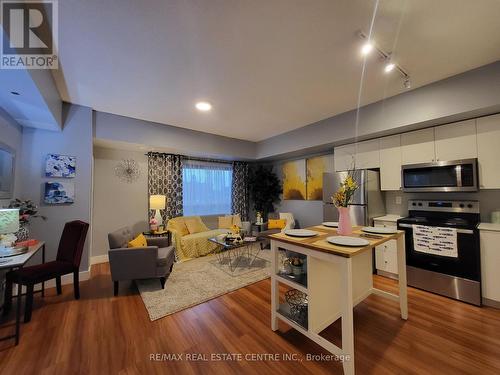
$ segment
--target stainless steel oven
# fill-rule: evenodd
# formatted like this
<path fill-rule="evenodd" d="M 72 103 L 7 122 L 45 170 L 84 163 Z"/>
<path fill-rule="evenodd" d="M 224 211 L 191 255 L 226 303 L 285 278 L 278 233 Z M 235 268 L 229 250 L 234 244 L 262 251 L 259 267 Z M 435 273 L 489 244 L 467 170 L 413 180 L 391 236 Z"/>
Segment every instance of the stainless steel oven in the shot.
<path fill-rule="evenodd" d="M 462 159 L 464 160 L 444 161 L 440 161 L 429 163 L 406 165 L 402 166 L 402 181 L 403 191 L 408 192 L 469 192 L 478 190 L 477 159 Z"/>
<path fill-rule="evenodd" d="M 409 216 L 398 220 L 398 228 L 405 231 L 406 258 L 408 282 L 409 285 L 477 305 L 481 304 L 480 242 L 478 226 L 480 219 L 478 201 L 443 201 L 409 200 Z M 419 251 L 416 246 L 414 232 L 417 226 L 427 228 L 452 228 L 456 234 L 456 256 L 446 256 L 433 253 Z"/>

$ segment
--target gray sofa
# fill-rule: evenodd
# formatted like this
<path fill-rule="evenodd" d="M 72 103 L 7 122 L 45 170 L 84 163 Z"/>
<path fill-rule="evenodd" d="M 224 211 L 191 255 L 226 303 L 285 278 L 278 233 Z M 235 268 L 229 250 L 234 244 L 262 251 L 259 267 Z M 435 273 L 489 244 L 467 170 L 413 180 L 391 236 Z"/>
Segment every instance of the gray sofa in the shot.
<path fill-rule="evenodd" d="M 175 252 L 173 246 L 168 246 L 168 238 L 164 237 L 152 238 L 147 238 L 147 247 L 127 248 L 127 243 L 135 237 L 135 235 L 128 226 L 108 234 L 109 249 L 108 253 L 112 279 L 114 283 L 114 295 L 118 295 L 119 281 L 128 280 L 159 278 L 162 288 L 164 288 L 165 282 L 172 269 L 175 259 Z"/>

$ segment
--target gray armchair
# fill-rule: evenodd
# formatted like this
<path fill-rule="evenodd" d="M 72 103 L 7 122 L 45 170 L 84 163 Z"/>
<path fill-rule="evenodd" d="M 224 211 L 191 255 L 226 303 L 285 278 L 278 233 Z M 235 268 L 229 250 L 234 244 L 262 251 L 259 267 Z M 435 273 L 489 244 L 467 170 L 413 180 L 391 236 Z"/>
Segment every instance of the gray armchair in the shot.
<path fill-rule="evenodd" d="M 162 288 L 164 288 L 166 279 L 172 270 L 175 259 L 175 254 L 174 247 L 169 245 L 169 241 L 167 237 L 153 238 L 147 238 L 147 247 L 127 248 L 128 242 L 132 240 L 134 235 L 130 228 L 126 227 L 108 234 L 109 249 L 108 253 L 112 279 L 114 283 L 114 295 L 118 295 L 119 281 L 128 280 L 159 278 Z"/>

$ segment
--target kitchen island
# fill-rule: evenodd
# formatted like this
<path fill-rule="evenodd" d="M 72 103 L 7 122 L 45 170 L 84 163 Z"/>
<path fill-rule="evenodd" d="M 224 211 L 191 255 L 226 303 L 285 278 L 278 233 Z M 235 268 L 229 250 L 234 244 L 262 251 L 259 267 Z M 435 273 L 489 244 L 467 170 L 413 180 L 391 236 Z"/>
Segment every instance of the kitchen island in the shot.
<path fill-rule="evenodd" d="M 318 232 L 316 236 L 307 238 L 291 237 L 281 233 L 270 235 L 271 245 L 271 327 L 274 332 L 278 329 L 278 320 L 282 320 L 333 354 L 343 359 L 344 374 L 354 374 L 354 349 L 353 308 L 373 293 L 400 303 L 401 318 L 406 321 L 408 314 L 404 231 L 398 231 L 394 234 L 363 238 L 369 241 L 368 245 L 361 247 L 347 247 L 330 244 L 326 239 L 331 236 L 337 236 L 336 229 L 320 225 L 308 229 Z M 391 240 L 397 240 L 399 284 L 399 296 L 373 287 L 372 248 Z M 304 277 L 294 279 L 280 272 L 279 252 L 284 250 L 306 255 L 306 273 Z M 279 282 L 308 295 L 308 305 L 305 313 L 299 318 L 291 312 L 287 303 L 280 303 Z M 320 332 L 342 317 L 342 349 L 320 336 Z M 364 234 L 358 226 L 351 236 L 358 237 Z"/>

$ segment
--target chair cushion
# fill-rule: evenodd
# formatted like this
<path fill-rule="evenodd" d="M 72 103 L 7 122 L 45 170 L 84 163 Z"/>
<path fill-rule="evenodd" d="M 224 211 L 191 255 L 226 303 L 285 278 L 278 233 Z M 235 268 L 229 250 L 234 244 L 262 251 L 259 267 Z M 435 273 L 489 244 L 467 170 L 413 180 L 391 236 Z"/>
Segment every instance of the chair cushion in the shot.
<path fill-rule="evenodd" d="M 125 227 L 117 230 L 113 232 L 108 234 L 108 240 L 110 249 L 120 248 L 124 248 L 127 247 L 128 242 L 132 240 L 133 238 L 133 234 L 129 227 Z"/>
<path fill-rule="evenodd" d="M 173 263 L 175 256 L 175 251 L 173 246 L 169 246 L 164 248 L 159 248 L 158 251 L 157 266 L 164 266 L 170 263 Z"/>
<path fill-rule="evenodd" d="M 284 229 L 287 223 L 286 219 L 269 219 L 268 222 L 268 229 Z"/>
<path fill-rule="evenodd" d="M 20 284 L 38 283 L 52 279 L 59 276 L 74 272 L 74 267 L 71 262 L 53 261 L 42 264 L 26 267 L 7 273 L 7 280 Z"/>

